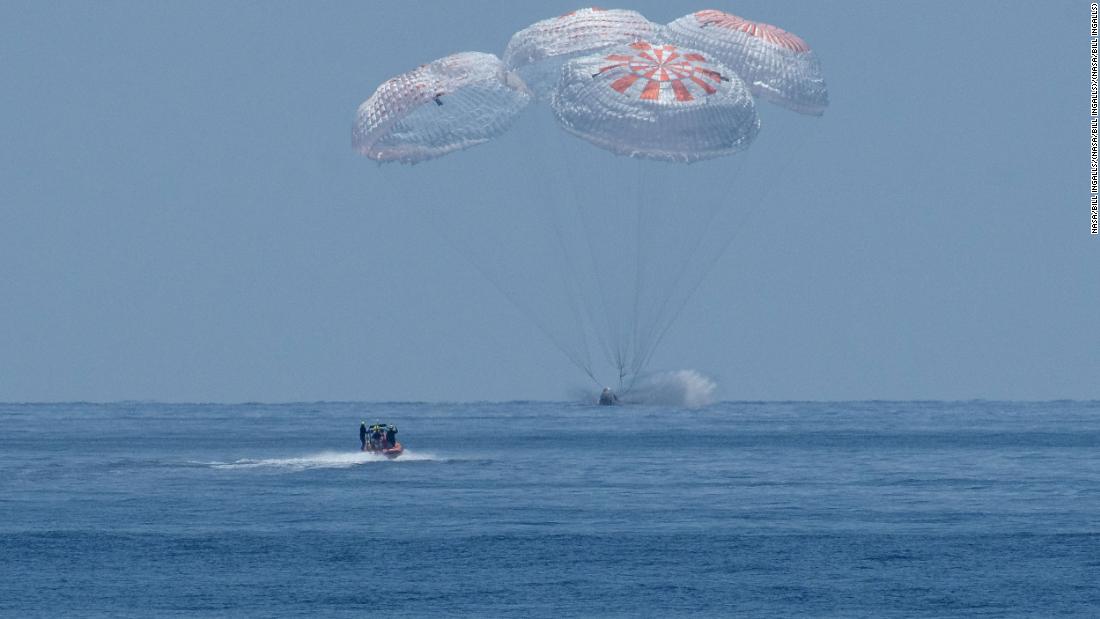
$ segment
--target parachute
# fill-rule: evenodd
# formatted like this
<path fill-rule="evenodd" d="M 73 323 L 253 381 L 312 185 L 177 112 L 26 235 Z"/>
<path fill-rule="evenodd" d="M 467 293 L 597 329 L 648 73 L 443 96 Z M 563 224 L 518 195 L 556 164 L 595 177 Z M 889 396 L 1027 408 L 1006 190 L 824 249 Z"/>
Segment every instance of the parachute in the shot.
<path fill-rule="evenodd" d="M 703 10 L 682 17 L 668 24 L 663 35 L 671 42 L 703 51 L 738 73 L 756 95 L 795 112 L 818 116 L 822 115 L 828 104 L 828 95 L 820 64 L 810 46 L 799 37 L 770 24 L 755 22 L 717 10 Z"/>
<path fill-rule="evenodd" d="M 386 81 L 359 108 L 353 135 L 353 145 L 360 153 L 375 160 L 415 163 L 481 144 L 506 131 L 531 98 L 525 86 L 505 69 L 500 59 L 489 53 L 463 52 L 440 59 Z"/>
<path fill-rule="evenodd" d="M 735 154 L 753 143 L 760 126 L 751 92 L 736 74 L 698 51 L 667 44 L 639 40 L 592 55 L 575 58 L 564 65 L 550 104 L 558 123 L 569 133 L 622 157 L 602 160 L 578 154 L 563 157 L 566 162 L 591 160 L 591 165 L 571 169 L 564 175 L 581 190 L 576 208 L 559 207 L 555 219 L 565 256 L 574 258 L 572 293 L 584 319 L 574 329 L 587 325 L 589 333 L 573 346 L 596 342 L 626 391 L 643 371 L 659 343 L 709 267 L 720 244 L 702 242 L 723 203 L 702 199 L 694 187 L 703 187 L 726 171 L 682 165 Z M 632 185 L 605 182 L 608 172 L 614 178 L 636 177 L 645 181 Z M 592 373 L 590 360 L 584 369 Z"/>
<path fill-rule="evenodd" d="M 759 126 L 751 93 L 735 74 L 692 50 L 682 50 L 671 44 L 654 45 L 646 41 L 637 41 L 627 46 L 613 49 L 609 53 L 584 57 L 569 62 L 564 68 L 552 104 L 558 120 L 566 130 L 616 154 L 670 161 L 690 162 L 734 153 L 748 146 L 755 137 Z"/>
<path fill-rule="evenodd" d="M 467 52 L 443 58 L 385 82 L 359 109 L 352 141 L 361 154 L 381 162 L 415 163 L 495 140 L 493 146 L 432 164 L 432 173 L 408 174 L 400 191 L 410 193 L 437 190 L 446 194 L 421 201 L 442 206 L 429 216 L 472 263 L 578 367 L 602 387 L 605 367 L 617 373 L 620 393 L 629 394 L 682 309 L 743 225 L 744 212 L 775 184 L 773 161 L 745 174 L 745 156 L 759 150 L 758 97 L 811 117 L 821 115 L 828 101 L 820 64 L 802 39 L 777 28 L 716 11 L 699 11 L 659 28 L 637 12 L 591 8 L 536 22 L 512 36 L 501 60 L 489 53 Z M 793 141 L 790 135 L 771 142 L 784 149 L 782 161 L 788 161 Z M 479 180 L 466 196 L 453 189 L 471 177 Z M 501 139 L 514 123 L 514 134 Z"/>
<path fill-rule="evenodd" d="M 596 52 L 615 45 L 653 37 L 659 31 L 657 26 L 635 11 L 615 9 L 585 8 L 537 22 L 513 35 L 504 52 L 503 60 L 508 69 L 516 72 L 540 98 L 547 99 L 556 87 L 562 65 L 570 59 Z"/>

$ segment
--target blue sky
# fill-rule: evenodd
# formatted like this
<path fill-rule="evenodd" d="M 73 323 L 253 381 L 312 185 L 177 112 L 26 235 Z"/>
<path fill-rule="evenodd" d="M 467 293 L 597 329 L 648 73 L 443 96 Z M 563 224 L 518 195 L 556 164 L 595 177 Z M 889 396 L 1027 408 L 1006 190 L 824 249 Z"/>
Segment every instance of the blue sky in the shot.
<path fill-rule="evenodd" d="M 349 133 L 355 108 L 386 78 L 457 50 L 501 52 L 511 33 L 533 21 L 579 7 L 565 2 L 365 2 L 7 3 L 0 32 L 0 400 L 383 400 L 558 399 L 584 379 L 530 321 L 424 223 L 424 192 L 402 196 L 380 167 L 352 152 Z M 718 8 L 786 28 L 808 40 L 824 63 L 832 105 L 797 154 L 796 170 L 781 176 L 673 327 L 653 362 L 655 369 L 695 368 L 717 378 L 723 397 L 735 399 L 1098 398 L 1100 390 L 1100 239 L 1088 235 L 1087 142 L 1088 3 L 919 2 L 915 3 L 746 1 L 713 5 L 650 1 L 625 4 L 662 23 L 699 8 Z M 508 140 L 464 153 L 472 161 L 521 160 L 528 145 Z M 520 178 L 496 190 L 544 199 Z M 479 179 L 431 190 L 469 196 Z"/>

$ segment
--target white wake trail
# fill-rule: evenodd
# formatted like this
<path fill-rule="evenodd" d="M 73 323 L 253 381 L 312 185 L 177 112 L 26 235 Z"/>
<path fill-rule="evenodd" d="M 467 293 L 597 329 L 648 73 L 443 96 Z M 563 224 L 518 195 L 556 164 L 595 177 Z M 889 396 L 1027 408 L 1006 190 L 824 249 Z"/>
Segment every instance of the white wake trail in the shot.
<path fill-rule="evenodd" d="M 241 459 L 231 462 L 213 462 L 207 463 L 212 469 L 282 469 L 289 470 L 334 469 L 348 468 L 371 463 L 391 462 L 396 463 L 414 461 L 428 461 L 439 460 L 432 454 L 405 450 L 401 456 L 391 459 L 383 455 L 363 452 L 323 452 L 311 455 L 283 458 L 253 459 Z"/>

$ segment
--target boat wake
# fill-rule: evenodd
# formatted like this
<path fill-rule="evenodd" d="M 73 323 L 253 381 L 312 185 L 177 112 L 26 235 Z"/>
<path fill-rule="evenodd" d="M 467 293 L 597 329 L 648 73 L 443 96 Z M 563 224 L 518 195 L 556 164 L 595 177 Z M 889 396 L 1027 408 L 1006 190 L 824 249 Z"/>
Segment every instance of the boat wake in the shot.
<path fill-rule="evenodd" d="M 323 452 L 311 455 L 285 458 L 253 459 L 242 459 L 231 462 L 209 462 L 204 464 L 215 469 L 272 469 L 295 470 L 326 469 L 341 469 L 373 463 L 397 463 L 415 461 L 444 461 L 429 453 L 406 450 L 400 457 L 392 459 L 380 454 L 357 452 Z"/>

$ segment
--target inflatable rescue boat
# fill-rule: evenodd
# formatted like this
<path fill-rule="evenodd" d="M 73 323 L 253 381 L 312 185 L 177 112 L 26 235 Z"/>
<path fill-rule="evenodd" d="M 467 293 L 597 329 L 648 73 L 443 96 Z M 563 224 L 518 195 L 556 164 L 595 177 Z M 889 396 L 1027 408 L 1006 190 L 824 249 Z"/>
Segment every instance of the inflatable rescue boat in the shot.
<path fill-rule="evenodd" d="M 380 449 L 373 449 L 368 446 L 364 451 L 377 454 L 383 455 L 391 459 L 399 457 L 403 452 L 403 445 L 398 441 L 394 446 Z"/>

